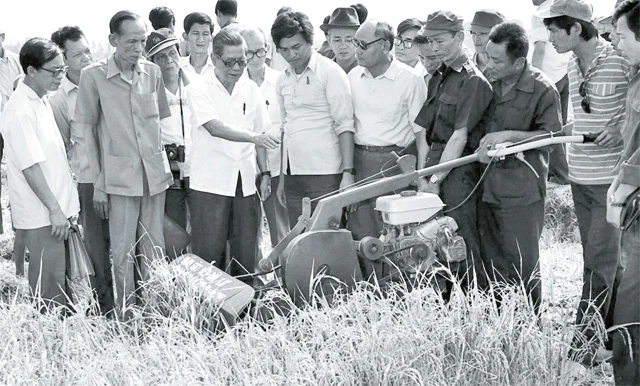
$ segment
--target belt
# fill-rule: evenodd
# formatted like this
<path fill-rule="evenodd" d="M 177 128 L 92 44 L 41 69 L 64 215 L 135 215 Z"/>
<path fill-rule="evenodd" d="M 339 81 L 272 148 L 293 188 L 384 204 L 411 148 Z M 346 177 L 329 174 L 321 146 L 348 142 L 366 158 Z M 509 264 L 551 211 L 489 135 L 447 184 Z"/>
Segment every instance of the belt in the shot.
<path fill-rule="evenodd" d="M 385 152 L 398 151 L 403 149 L 403 147 L 395 145 L 383 146 L 374 146 L 355 144 L 355 147 L 362 150 L 366 151 L 375 152 Z"/>

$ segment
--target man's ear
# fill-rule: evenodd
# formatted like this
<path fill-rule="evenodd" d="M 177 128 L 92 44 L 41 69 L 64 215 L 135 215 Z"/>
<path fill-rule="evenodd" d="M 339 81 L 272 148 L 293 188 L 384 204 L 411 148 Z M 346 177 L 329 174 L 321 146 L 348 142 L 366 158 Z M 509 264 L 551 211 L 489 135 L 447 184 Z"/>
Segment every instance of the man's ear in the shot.
<path fill-rule="evenodd" d="M 109 42 L 112 47 L 117 47 L 117 43 L 118 35 L 117 33 L 111 33 L 108 38 Z"/>
<path fill-rule="evenodd" d="M 27 69 L 27 73 L 26 71 L 25 76 L 30 76 L 35 77 L 37 74 L 37 69 L 32 66 L 28 66 Z"/>
<path fill-rule="evenodd" d="M 516 68 L 520 71 L 525 67 L 526 63 L 526 58 L 522 57 L 520 57 L 515 60 L 515 62 Z"/>
<path fill-rule="evenodd" d="M 188 35 L 185 31 L 184 33 L 183 31 L 182 36 L 185 41 L 188 40 Z"/>
<path fill-rule="evenodd" d="M 582 30 L 582 26 L 581 24 L 576 22 L 576 23 L 573 24 L 570 30 L 572 35 L 575 31 L 575 35 L 578 36 L 581 34 Z"/>

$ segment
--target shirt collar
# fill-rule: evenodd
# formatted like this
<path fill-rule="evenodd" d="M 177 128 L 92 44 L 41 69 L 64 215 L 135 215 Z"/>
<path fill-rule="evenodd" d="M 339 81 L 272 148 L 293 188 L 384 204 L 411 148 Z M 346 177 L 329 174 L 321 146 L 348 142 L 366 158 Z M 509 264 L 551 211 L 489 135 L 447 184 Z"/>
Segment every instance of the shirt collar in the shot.
<path fill-rule="evenodd" d="M 67 76 L 65 76 L 62 81 L 60 87 L 65 94 L 69 96 L 69 93 L 75 89 L 79 89 L 77 88 L 79 87 L 69 80 Z"/>
<path fill-rule="evenodd" d="M 229 94 L 225 87 L 221 82 L 215 73 L 215 71 L 210 71 L 205 77 L 206 81 L 211 84 L 223 91 L 228 95 L 232 95 L 236 93 L 239 89 L 244 86 L 244 82 L 249 81 L 254 82 L 248 78 L 248 74 L 244 73 L 237 81 L 234 87 L 232 94 Z"/>
<path fill-rule="evenodd" d="M 450 65 L 446 65 L 446 66 L 459 73 L 462 69 L 464 64 L 468 59 L 468 57 L 464 51 L 463 49 L 460 54 Z"/>
<path fill-rule="evenodd" d="M 601 59 L 606 57 L 609 53 L 613 46 L 608 42 L 601 37 L 598 37 L 596 46 L 595 51 L 596 54 L 592 63 L 590 63 L 589 70 L 599 63 Z M 572 54 L 572 60 L 574 61 L 576 66 L 579 66 L 579 60 L 578 55 Z M 585 75 L 587 74 L 582 74 Z"/>
<path fill-rule="evenodd" d="M 393 81 L 398 74 L 401 70 L 400 66 L 395 58 L 390 58 L 392 59 L 390 65 L 385 72 L 377 77 L 376 79 L 386 78 Z M 363 68 L 363 72 L 361 76 L 363 77 L 374 78 L 370 72 L 368 68 Z"/>
<path fill-rule="evenodd" d="M 533 72 L 532 72 L 528 62 L 525 62 L 525 66 L 520 76 L 516 85 L 516 88 L 521 91 L 529 93 L 533 93 L 535 84 L 535 77 Z"/>
<path fill-rule="evenodd" d="M 16 91 L 20 92 L 27 96 L 30 99 L 39 101 L 43 101 L 46 99 L 43 97 L 39 97 L 36 92 L 22 81 L 21 80 L 16 88 Z"/>
<path fill-rule="evenodd" d="M 107 58 L 107 74 L 106 76 L 108 80 L 113 77 L 122 73 L 121 69 L 118 66 L 115 61 L 115 54 Z M 134 67 L 134 69 L 138 74 L 143 73 L 149 75 L 140 65 L 139 61 Z M 145 59 L 140 59 L 143 60 Z"/>
<path fill-rule="evenodd" d="M 308 69 L 315 74 L 317 71 L 318 62 L 318 58 L 319 54 L 314 50 L 313 49 L 309 60 L 309 61 L 305 70 Z M 292 74 L 296 74 L 293 66 L 289 64 L 287 68 L 284 70 L 287 72 L 287 76 L 290 76 Z"/>
<path fill-rule="evenodd" d="M 207 58 L 204 66 L 203 69 L 207 67 L 215 67 L 212 62 L 211 55 L 207 55 Z M 185 64 L 193 68 L 193 66 L 190 61 L 191 57 L 191 54 L 183 59 Z"/>

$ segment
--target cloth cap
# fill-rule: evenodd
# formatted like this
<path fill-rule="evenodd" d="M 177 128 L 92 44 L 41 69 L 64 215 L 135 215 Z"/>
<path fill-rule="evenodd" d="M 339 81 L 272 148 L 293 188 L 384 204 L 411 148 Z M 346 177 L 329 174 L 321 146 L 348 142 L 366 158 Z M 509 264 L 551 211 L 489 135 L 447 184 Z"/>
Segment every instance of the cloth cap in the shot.
<path fill-rule="evenodd" d="M 484 9 L 486 10 L 481 10 L 475 13 L 474 17 L 471 23 L 471 30 L 474 30 L 474 27 L 480 27 L 480 29 L 491 29 L 496 25 L 501 23 L 505 21 L 505 17 L 500 13 L 494 10 L 488 10 Z"/>
<path fill-rule="evenodd" d="M 535 15 L 542 18 L 552 18 L 562 16 L 567 16 L 587 22 L 591 22 L 593 14 L 593 9 L 592 4 L 584 0 L 556 0 L 548 7 L 542 7 Z"/>
<path fill-rule="evenodd" d="M 352 28 L 357 29 L 360 25 L 357 12 L 354 8 L 348 7 L 343 8 L 336 8 L 331 15 L 329 21 L 326 23 L 321 25 L 320 29 L 326 33 L 329 29 L 333 27 Z"/>
<path fill-rule="evenodd" d="M 173 45 L 178 45 L 179 41 L 178 40 L 170 29 L 166 28 L 161 28 L 151 32 L 148 37 L 145 45 L 146 57 L 149 59 L 160 51 Z"/>
<path fill-rule="evenodd" d="M 432 36 L 447 32 L 459 32 L 464 30 L 462 17 L 448 11 L 439 11 L 429 15 L 422 33 L 423 36 Z"/>

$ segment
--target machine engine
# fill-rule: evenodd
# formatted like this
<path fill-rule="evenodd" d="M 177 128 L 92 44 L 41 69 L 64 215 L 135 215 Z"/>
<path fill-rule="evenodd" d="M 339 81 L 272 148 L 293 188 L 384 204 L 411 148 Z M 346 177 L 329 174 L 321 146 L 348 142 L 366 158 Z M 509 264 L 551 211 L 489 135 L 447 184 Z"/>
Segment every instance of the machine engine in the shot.
<path fill-rule="evenodd" d="M 376 200 L 376 209 L 382 213 L 384 227 L 380 240 L 383 245 L 384 252 L 383 256 L 400 270 L 409 275 L 426 272 L 437 262 L 444 264 L 460 262 L 466 260 L 467 256 L 466 244 L 463 238 L 457 234 L 458 226 L 454 219 L 443 214 L 442 209 L 444 205 L 438 196 L 434 194 L 412 191 L 405 191 L 399 194 L 380 197 Z"/>

